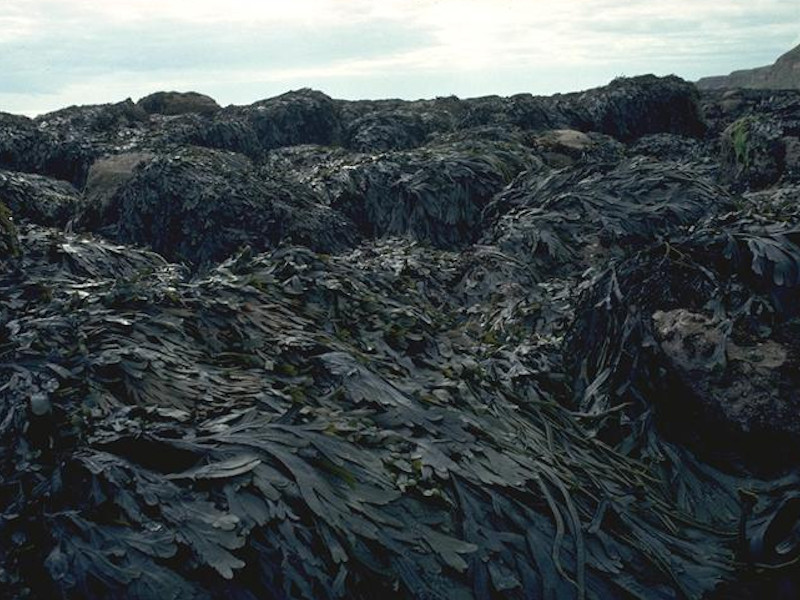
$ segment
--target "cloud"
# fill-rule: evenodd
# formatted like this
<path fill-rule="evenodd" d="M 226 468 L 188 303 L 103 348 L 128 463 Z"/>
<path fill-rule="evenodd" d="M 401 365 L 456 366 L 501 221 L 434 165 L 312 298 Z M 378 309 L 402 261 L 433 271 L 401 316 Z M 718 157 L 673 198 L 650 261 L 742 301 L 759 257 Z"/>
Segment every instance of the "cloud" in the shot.
<path fill-rule="evenodd" d="M 222 102 L 245 103 L 304 84 L 349 97 L 508 93 L 512 90 L 549 93 L 598 85 L 621 73 L 672 72 L 691 78 L 769 63 L 799 40 L 800 4 L 783 0 L 630 0 L 626 2 L 606 0 L 400 0 L 299 0 L 268 2 L 258 0 L 122 0 L 14 0 L 0 4 L 0 73 L 0 110 L 28 112 L 53 109 L 72 102 L 99 102 L 140 95 L 161 88 L 193 88 L 216 94 Z"/>

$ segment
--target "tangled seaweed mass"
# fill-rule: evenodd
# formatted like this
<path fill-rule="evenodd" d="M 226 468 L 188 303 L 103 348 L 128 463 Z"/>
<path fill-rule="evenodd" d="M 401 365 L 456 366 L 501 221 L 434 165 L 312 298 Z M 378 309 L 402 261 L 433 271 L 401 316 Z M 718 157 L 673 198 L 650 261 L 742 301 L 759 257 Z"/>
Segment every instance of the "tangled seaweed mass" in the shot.
<path fill-rule="evenodd" d="M 645 76 L 575 95 L 341 102 L 305 89 L 245 106 L 223 108 L 200 94 L 159 93 L 135 103 L 74 107 L 32 119 L 0 114 L 0 596 L 14 598 L 699 598 L 797 597 L 800 507 L 800 92 L 703 92 L 677 78 Z"/>

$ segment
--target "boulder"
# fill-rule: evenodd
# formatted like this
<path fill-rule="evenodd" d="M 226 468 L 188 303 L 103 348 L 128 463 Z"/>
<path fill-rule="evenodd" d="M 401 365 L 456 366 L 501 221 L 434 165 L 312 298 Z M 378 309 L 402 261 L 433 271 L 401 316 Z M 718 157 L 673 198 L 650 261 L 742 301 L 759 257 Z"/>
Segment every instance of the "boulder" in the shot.
<path fill-rule="evenodd" d="M 720 145 L 721 177 L 736 189 L 745 190 L 757 190 L 776 183 L 781 177 L 785 169 L 786 146 L 781 125 L 772 120 L 750 116 L 738 120 L 725 129 L 721 137 Z"/>
<path fill-rule="evenodd" d="M 276 246 L 280 241 L 291 241 L 329 252 L 349 246 L 357 238 L 352 224 L 319 202 L 310 190 L 296 184 L 261 176 L 247 157 L 233 153 L 194 147 L 184 147 L 169 154 L 150 157 L 136 154 L 112 159 L 99 165 L 89 191 L 90 204 L 81 223 L 83 227 L 101 230 L 120 242 L 147 246 L 171 260 L 197 265 L 221 261 L 246 245 L 257 251 Z"/>
<path fill-rule="evenodd" d="M 556 169 L 571 166 L 581 161 L 596 161 L 617 162 L 622 158 L 624 151 L 624 146 L 609 136 L 592 132 L 586 133 L 569 129 L 558 129 L 543 132 L 532 137 L 529 142 L 547 165 Z"/>
<path fill-rule="evenodd" d="M 442 248 L 459 248 L 477 239 L 481 229 L 481 212 L 493 196 L 509 183 L 516 174 L 535 162 L 530 150 L 520 145 L 477 141 L 450 145 L 434 145 L 410 151 L 384 154 L 334 175 L 331 206 L 352 219 L 366 236 L 407 235 Z"/>
<path fill-rule="evenodd" d="M 205 114 L 213 114 L 221 108 L 214 99 L 206 95 L 195 92 L 188 92 L 162 91 L 153 93 L 138 100 L 137 105 L 149 114 L 178 115 L 190 113 Z"/>
<path fill-rule="evenodd" d="M 0 171 L 0 201 L 8 207 L 17 219 L 54 227 L 63 227 L 78 214 L 84 203 L 78 191 L 69 183 L 39 175 L 7 171 Z"/>
<path fill-rule="evenodd" d="M 730 319 L 719 322 L 709 317 L 682 308 L 653 313 L 654 331 L 665 360 L 664 364 L 675 379 L 677 388 L 684 390 L 680 410 L 696 415 L 698 423 L 712 423 L 715 437 L 723 437 L 723 432 L 740 442 L 744 453 L 757 456 L 773 456 L 783 452 L 782 445 L 791 440 L 800 441 L 800 395 L 797 391 L 800 383 L 800 345 L 796 341 L 800 322 L 792 321 L 782 324 L 767 335 L 766 330 L 754 336 L 741 326 L 734 331 Z M 682 424 L 686 426 L 685 417 L 680 417 Z"/>
<path fill-rule="evenodd" d="M 20 116 L 0 113 L 0 168 L 10 170 L 41 174 L 70 182 L 77 186 L 82 185 L 94 154 L 87 143 L 75 136 L 64 137 L 42 128 L 33 120 Z"/>
<path fill-rule="evenodd" d="M 598 415 L 616 407 L 625 409 L 602 426 L 609 439 L 636 438 L 642 421 L 654 417 L 669 438 L 689 446 L 713 464 L 744 464 L 759 473 L 773 473 L 795 462 L 799 454 L 793 450 L 800 441 L 799 346 L 797 342 L 800 280 L 800 236 L 796 224 L 776 223 L 768 227 L 749 216 L 732 217 L 729 213 L 700 223 L 688 232 L 635 254 L 605 270 L 588 286 L 576 309 L 576 316 L 564 352 L 574 375 L 575 401 L 582 411 Z"/>
<path fill-rule="evenodd" d="M 699 93 L 693 85 L 675 76 L 661 77 L 647 75 L 631 78 L 617 78 L 606 86 L 563 96 L 560 101 L 573 128 L 604 133 L 626 142 L 654 133 L 671 133 L 689 137 L 702 137 L 706 128 L 699 105 Z"/>
<path fill-rule="evenodd" d="M 623 161 L 618 164 L 598 163 L 553 172 L 532 170 L 519 177 L 505 190 L 495 196 L 484 211 L 485 243 L 497 244 L 503 251 L 527 261 L 544 272 L 565 274 L 590 267 L 628 250 L 638 250 L 642 245 L 692 223 L 706 214 L 729 209 L 732 205 L 729 195 L 701 172 L 686 164 L 663 162 L 640 157 Z"/>

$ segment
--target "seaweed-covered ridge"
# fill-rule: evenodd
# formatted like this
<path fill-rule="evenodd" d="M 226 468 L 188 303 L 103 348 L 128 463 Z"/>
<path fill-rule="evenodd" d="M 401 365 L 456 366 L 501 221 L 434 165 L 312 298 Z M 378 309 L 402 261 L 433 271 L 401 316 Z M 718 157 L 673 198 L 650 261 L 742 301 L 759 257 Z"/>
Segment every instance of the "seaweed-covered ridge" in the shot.
<path fill-rule="evenodd" d="M 162 92 L 116 104 L 69 108 L 32 119 L 0 114 L 0 595 L 16 598 L 671 598 L 791 597 L 798 588 L 800 485 L 794 448 L 800 440 L 800 320 L 800 92 L 701 93 L 677 77 L 642 76 L 578 94 L 421 100 L 339 101 L 315 90 L 300 90 L 245 106 L 224 107 L 197 93 Z"/>

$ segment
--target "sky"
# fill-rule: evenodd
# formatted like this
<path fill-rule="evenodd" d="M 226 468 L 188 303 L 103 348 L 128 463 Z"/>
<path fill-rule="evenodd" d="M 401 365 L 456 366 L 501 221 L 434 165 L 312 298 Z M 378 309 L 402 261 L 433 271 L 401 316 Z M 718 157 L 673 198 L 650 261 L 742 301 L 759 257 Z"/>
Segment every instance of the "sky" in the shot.
<path fill-rule="evenodd" d="M 93 104 L 139 98 L 157 90 L 197 91 L 211 95 L 221 104 L 246 104 L 294 89 L 311 86 L 338 98 L 428 98 L 454 94 L 462 97 L 527 92 L 539 94 L 574 91 L 602 85 L 619 75 L 676 74 L 689 80 L 772 63 L 781 54 L 800 43 L 800 0 L 163 0 L 0 0 L 0 111 L 34 115 L 76 104 Z"/>

